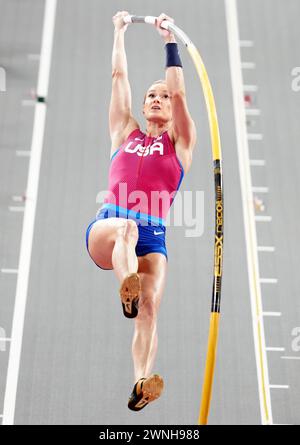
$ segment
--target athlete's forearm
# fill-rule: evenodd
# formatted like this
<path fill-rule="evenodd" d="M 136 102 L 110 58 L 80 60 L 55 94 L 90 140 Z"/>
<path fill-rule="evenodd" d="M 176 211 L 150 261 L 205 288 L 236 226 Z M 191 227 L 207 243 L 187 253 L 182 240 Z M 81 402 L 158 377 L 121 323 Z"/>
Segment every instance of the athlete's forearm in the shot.
<path fill-rule="evenodd" d="M 183 71 L 182 67 L 176 66 L 166 67 L 166 80 L 168 89 L 171 95 L 171 96 L 177 94 L 185 94 L 185 87 Z M 165 44 L 170 43 L 176 43 L 175 35 L 171 34 L 165 38 Z"/>
<path fill-rule="evenodd" d="M 113 75 L 116 73 L 120 74 L 121 73 L 127 75 L 128 73 L 127 63 L 127 59 L 125 49 L 124 36 L 125 32 L 124 29 L 115 30 L 114 33 L 114 39 L 112 55 L 112 71 Z"/>
<path fill-rule="evenodd" d="M 171 97 L 177 94 L 185 94 L 185 86 L 183 73 L 183 69 L 180 67 L 168 67 L 166 70 L 166 81 L 168 90 L 171 96 Z"/>

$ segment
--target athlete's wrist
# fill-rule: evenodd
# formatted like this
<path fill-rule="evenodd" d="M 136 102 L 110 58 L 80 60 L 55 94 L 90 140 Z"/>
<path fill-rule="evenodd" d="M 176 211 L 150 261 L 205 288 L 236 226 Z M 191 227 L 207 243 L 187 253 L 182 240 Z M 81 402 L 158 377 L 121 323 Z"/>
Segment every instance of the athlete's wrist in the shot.
<path fill-rule="evenodd" d="M 114 30 L 114 34 L 117 35 L 124 35 L 126 30 L 125 27 L 120 27 L 122 28 L 115 28 Z"/>
<path fill-rule="evenodd" d="M 171 67 L 181 67 L 182 69 L 182 64 L 179 53 L 178 48 L 178 46 L 176 42 L 169 42 L 165 44 L 166 56 L 166 68 Z"/>
<path fill-rule="evenodd" d="M 164 39 L 165 43 L 165 44 L 170 43 L 177 43 L 176 39 L 173 33 L 170 33 L 170 35 L 165 37 Z"/>

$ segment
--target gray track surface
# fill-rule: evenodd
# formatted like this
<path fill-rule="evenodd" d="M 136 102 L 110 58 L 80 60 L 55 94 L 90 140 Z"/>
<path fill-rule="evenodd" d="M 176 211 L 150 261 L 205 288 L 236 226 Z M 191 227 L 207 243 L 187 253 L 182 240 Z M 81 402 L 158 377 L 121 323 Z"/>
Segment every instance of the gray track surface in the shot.
<path fill-rule="evenodd" d="M 271 397 L 274 422 L 300 424 L 300 387 L 299 378 L 300 364 L 299 355 L 300 313 L 299 290 L 300 280 L 298 271 L 299 261 L 299 242 L 297 238 L 299 215 L 298 199 L 300 186 L 298 168 L 300 164 L 299 148 L 300 132 L 298 120 L 300 105 L 300 91 L 296 92 L 292 88 L 292 69 L 299 66 L 299 26 L 298 21 L 300 5 L 297 1 L 284 2 L 280 0 L 248 1 L 244 0 L 238 5 L 241 39 L 252 39 L 255 47 L 242 49 L 242 58 L 246 61 L 250 59 L 256 63 L 256 69 L 244 71 L 244 83 L 258 85 L 258 93 L 253 95 L 253 107 L 261 108 L 261 116 L 253 120 L 249 132 L 263 132 L 263 142 L 250 141 L 250 159 L 265 159 L 266 163 L 265 167 L 253 167 L 251 172 L 253 185 L 269 186 L 269 195 L 258 195 L 265 202 L 265 211 L 261 214 L 272 215 L 271 224 L 257 223 L 258 245 L 271 245 L 275 247 L 275 253 L 259 253 L 260 277 L 273 277 L 279 279 L 277 284 L 262 284 L 263 311 L 281 311 L 282 317 L 265 317 L 266 347 L 285 347 L 285 352 L 268 352 L 270 384 L 277 385 L 289 385 L 289 389 L 271 389 Z M 281 357 L 298 357 L 292 360 Z"/>
<path fill-rule="evenodd" d="M 138 0 L 101 2 L 94 0 L 65 0 L 58 3 L 42 163 L 15 418 L 16 424 L 158 424 L 193 424 L 197 422 L 205 360 L 210 310 L 213 262 L 213 172 L 207 118 L 200 86 L 190 59 L 181 48 L 190 111 L 197 124 L 198 140 L 191 171 L 183 182 L 181 190 L 204 191 L 204 234 L 196 238 L 185 236 L 187 227 L 168 227 L 167 234 L 169 261 L 168 279 L 159 317 L 159 352 L 154 370 L 165 378 L 165 391 L 161 399 L 138 414 L 127 410 L 127 400 L 134 382 L 131 355 L 132 322 L 123 317 L 118 295 L 118 284 L 113 273 L 99 270 L 91 261 L 85 249 L 85 230 L 97 211 L 96 194 L 107 187 L 110 144 L 108 128 L 108 110 L 111 86 L 112 15 L 119 9 L 142 15 L 157 15 L 163 11 L 174 17 L 179 27 L 186 31 L 201 52 L 213 87 L 218 112 L 224 160 L 225 196 L 225 252 L 219 347 L 210 417 L 210 424 L 260 424 L 260 415 L 246 259 L 239 174 L 233 114 L 224 4 L 219 0 L 187 1 L 184 9 L 180 2 L 155 0 L 142 6 Z M 298 361 L 281 360 L 280 355 L 291 355 L 291 330 L 300 323 L 300 310 L 297 295 L 299 280 L 297 275 L 298 253 L 294 246 L 299 210 L 295 205 L 299 183 L 297 176 L 299 130 L 296 117 L 300 96 L 291 89 L 291 69 L 297 65 L 297 20 L 300 10 L 298 0 L 290 0 L 288 10 L 283 0 L 239 1 L 240 38 L 254 40 L 255 46 L 246 50 L 258 67 L 246 83 L 256 82 L 260 88 L 256 99 L 263 114 L 251 124 L 264 133 L 263 151 L 267 164 L 262 179 L 272 192 L 267 196 L 266 211 L 274 216 L 271 225 L 258 232 L 259 242 L 276 246 L 276 253 L 259 261 L 266 276 L 276 274 L 280 282 L 271 289 L 264 289 L 264 311 L 282 311 L 281 319 L 265 320 L 267 346 L 285 346 L 286 353 L 268 352 L 270 380 L 274 384 L 289 384 L 290 389 L 272 392 L 274 423 L 299 423 L 299 402 Z M 23 214 L 8 212 L 11 196 L 22 194 L 26 186 L 28 159 L 15 157 L 16 148 L 29 149 L 34 108 L 22 107 L 20 101 L 36 83 L 38 62 L 25 62 L 27 53 L 39 53 L 43 14 L 43 2 L 10 2 L 0 1 L 6 13 L 0 17 L 0 66 L 6 66 L 8 77 L 8 91 L 0 94 L 0 156 L 1 268 L 17 267 Z M 153 81 L 164 76 L 164 42 L 150 26 L 134 25 L 126 31 L 126 43 L 134 113 L 142 125 L 141 106 L 144 92 Z M 1 304 L 0 325 L 10 337 L 15 291 L 16 275 L 0 275 Z M 9 347 L 0 350 L 0 407 L 3 400 Z"/>

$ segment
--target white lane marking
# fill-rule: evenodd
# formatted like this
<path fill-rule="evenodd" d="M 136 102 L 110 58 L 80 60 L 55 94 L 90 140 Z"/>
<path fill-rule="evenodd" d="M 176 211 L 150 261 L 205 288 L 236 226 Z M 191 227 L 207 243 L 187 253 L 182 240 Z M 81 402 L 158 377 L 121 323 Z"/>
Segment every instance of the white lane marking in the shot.
<path fill-rule="evenodd" d="M 266 347 L 267 352 L 268 351 L 277 352 L 284 352 L 285 350 L 285 348 L 281 347 Z"/>
<path fill-rule="evenodd" d="M 271 316 L 278 317 L 282 316 L 282 313 L 280 312 L 263 312 L 263 316 Z"/>
<path fill-rule="evenodd" d="M 40 69 L 38 80 L 37 91 L 37 97 L 42 97 L 46 98 L 48 94 L 49 81 L 51 64 L 51 56 L 53 43 L 53 39 L 55 24 L 55 20 L 56 8 L 57 0 L 46 0 L 45 9 L 45 13 L 43 35 L 42 46 L 41 50 Z"/>
<path fill-rule="evenodd" d="M 10 274 L 16 274 L 18 273 L 18 269 L 5 268 L 1 268 L 1 272 L 3 273 Z"/>
<path fill-rule="evenodd" d="M 259 133 L 247 133 L 247 136 L 248 140 L 254 141 L 258 141 L 263 140 L 263 135 Z"/>
<path fill-rule="evenodd" d="M 254 46 L 254 42 L 251 40 L 240 40 L 239 42 L 239 46 L 242 47 L 252 47 Z"/>
<path fill-rule="evenodd" d="M 25 208 L 26 207 L 20 206 L 9 206 L 9 211 L 14 212 L 24 212 Z"/>
<path fill-rule="evenodd" d="M 261 115 L 261 111 L 260 109 L 250 108 L 246 108 L 245 111 L 246 115 L 249 116 L 257 116 Z"/>
<path fill-rule="evenodd" d="M 39 182 L 40 168 L 43 144 L 46 115 L 46 104 L 42 102 L 35 102 L 35 109 L 31 147 L 31 154 L 29 168 L 27 189 L 27 196 L 30 198 L 26 202 L 22 233 L 19 263 L 19 271 L 17 283 L 15 303 L 14 309 L 10 351 L 5 392 L 3 420 L 3 425 L 12 425 L 14 421 L 16 399 L 22 344 L 23 332 L 28 286 L 35 218 Z M 38 89 L 38 96 L 42 95 L 47 97 L 53 39 L 55 23 L 56 8 L 57 0 L 46 0 L 45 4 L 40 66 L 39 66 Z"/>
<path fill-rule="evenodd" d="M 276 284 L 278 283 L 278 279 L 274 278 L 260 278 L 260 283 L 265 284 Z"/>
<path fill-rule="evenodd" d="M 226 19 L 229 53 L 235 123 L 241 188 L 242 194 L 243 215 L 246 243 L 248 278 L 250 293 L 253 335 L 254 339 L 256 365 L 257 373 L 259 398 L 262 424 L 273 424 L 271 400 L 269 385 L 269 378 L 267 357 L 264 328 L 264 321 L 262 315 L 262 302 L 261 289 L 259 281 L 259 265 L 258 261 L 256 228 L 254 216 L 251 176 L 251 172 L 249 162 L 249 151 L 244 103 L 243 84 L 241 66 L 241 58 L 239 44 L 239 33 L 236 0 L 225 0 Z"/>
<path fill-rule="evenodd" d="M 270 385 L 268 386 L 272 389 L 289 389 L 289 385 Z"/>
<path fill-rule="evenodd" d="M 267 187 L 259 187 L 253 186 L 252 188 L 252 192 L 257 193 L 269 193 L 269 188 Z"/>
<path fill-rule="evenodd" d="M 255 159 L 250 159 L 250 166 L 256 166 L 261 167 L 265 166 L 266 162 L 265 160 Z"/>
<path fill-rule="evenodd" d="M 16 150 L 16 156 L 23 157 L 30 157 L 31 153 L 31 151 L 29 150 Z"/>
<path fill-rule="evenodd" d="M 254 62 L 242 62 L 241 64 L 241 68 L 244 69 L 255 69 L 256 65 Z"/>
<path fill-rule="evenodd" d="M 258 246 L 257 250 L 260 252 L 275 252 L 275 247 L 271 246 Z"/>
<path fill-rule="evenodd" d="M 272 221 L 272 217 L 270 216 L 264 216 L 256 215 L 255 217 L 255 221 L 258 222 L 270 222 Z"/>
<path fill-rule="evenodd" d="M 243 85 L 243 91 L 246 92 L 257 92 L 258 90 L 258 86 L 254 85 Z"/>
<path fill-rule="evenodd" d="M 10 342 L 11 340 L 11 338 L 1 337 L 0 338 L 0 343 L 3 342 Z"/>
<path fill-rule="evenodd" d="M 300 356 L 281 356 L 281 359 L 296 360 L 300 360 Z"/>

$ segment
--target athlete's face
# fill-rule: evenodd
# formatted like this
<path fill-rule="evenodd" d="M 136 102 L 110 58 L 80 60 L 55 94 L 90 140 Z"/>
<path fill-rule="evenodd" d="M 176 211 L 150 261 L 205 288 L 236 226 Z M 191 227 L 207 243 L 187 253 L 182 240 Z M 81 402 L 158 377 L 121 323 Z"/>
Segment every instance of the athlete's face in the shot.
<path fill-rule="evenodd" d="M 156 122 L 167 122 L 172 119 L 171 104 L 170 96 L 165 83 L 158 83 L 152 85 L 146 93 L 143 111 L 146 119 Z"/>

